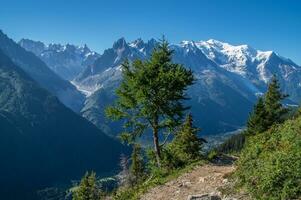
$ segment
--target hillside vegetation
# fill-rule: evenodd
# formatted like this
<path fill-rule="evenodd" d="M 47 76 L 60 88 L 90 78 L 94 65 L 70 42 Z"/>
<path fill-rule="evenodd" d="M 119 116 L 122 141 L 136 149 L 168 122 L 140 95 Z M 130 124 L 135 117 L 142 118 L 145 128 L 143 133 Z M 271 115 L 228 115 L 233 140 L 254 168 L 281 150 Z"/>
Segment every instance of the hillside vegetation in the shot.
<path fill-rule="evenodd" d="M 267 131 L 249 138 L 247 144 L 240 157 L 237 173 L 241 184 L 247 188 L 253 195 L 257 199 L 297 199 L 301 197 L 301 117 L 296 118 L 298 119 L 288 120 L 283 125 L 276 126 Z"/>
<path fill-rule="evenodd" d="M 301 119 L 298 112 L 293 116 L 289 116 L 289 109 L 281 103 L 287 96 L 281 93 L 279 84 L 275 76 L 271 81 L 267 93 L 262 97 L 260 97 L 251 114 L 247 125 L 247 129 L 244 134 L 246 135 L 246 144 L 241 153 L 236 174 L 240 185 L 244 187 L 252 194 L 255 199 L 276 199 L 274 200 L 299 199 L 301 196 Z"/>

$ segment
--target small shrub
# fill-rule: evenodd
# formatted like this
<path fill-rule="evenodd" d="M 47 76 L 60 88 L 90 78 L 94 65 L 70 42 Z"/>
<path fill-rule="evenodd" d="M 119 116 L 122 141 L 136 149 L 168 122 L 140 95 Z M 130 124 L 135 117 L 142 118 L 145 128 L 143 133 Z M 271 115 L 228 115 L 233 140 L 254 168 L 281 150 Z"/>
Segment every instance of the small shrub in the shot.
<path fill-rule="evenodd" d="M 212 150 L 208 153 L 207 158 L 209 161 L 212 161 L 217 158 L 218 154 L 217 150 L 213 149 L 215 150 Z"/>

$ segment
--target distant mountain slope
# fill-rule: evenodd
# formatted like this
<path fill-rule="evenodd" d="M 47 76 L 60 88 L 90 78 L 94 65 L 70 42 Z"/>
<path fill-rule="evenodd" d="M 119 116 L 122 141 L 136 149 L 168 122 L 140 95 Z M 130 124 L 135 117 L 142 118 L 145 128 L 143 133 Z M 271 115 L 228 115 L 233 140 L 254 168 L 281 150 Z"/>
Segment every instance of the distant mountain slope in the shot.
<path fill-rule="evenodd" d="M 64 45 L 58 44 L 53 44 L 45 45 L 44 43 L 27 39 L 22 39 L 17 43 L 25 49 L 33 53 L 46 63 L 50 68 L 64 79 L 68 80 L 72 80 L 76 76 L 86 67 L 94 63 L 99 56 L 96 52 L 90 50 L 87 45 L 81 46 L 77 46 L 69 44 Z"/>
<path fill-rule="evenodd" d="M 35 191 L 39 189 L 57 184 L 70 183 L 70 180 L 79 178 L 88 170 L 94 170 L 100 175 L 104 175 L 110 173 L 118 167 L 120 153 L 128 151 L 120 143 L 112 139 L 107 136 L 85 119 L 76 114 L 59 102 L 59 100 L 44 89 L 38 86 L 23 70 L 18 67 L 5 55 L 0 50 L 0 160 L 2 161 L 0 167 L 0 190 L 1 198 L 8 200 L 17 199 L 31 200 L 35 199 Z"/>
<path fill-rule="evenodd" d="M 246 45 L 241 45 L 235 46 L 214 40 L 197 42 L 189 41 L 183 41 L 178 44 L 171 44 L 170 48 L 174 50 L 174 54 L 173 58 L 174 62 L 183 64 L 193 70 L 197 79 L 196 84 L 189 89 L 189 94 L 192 99 L 189 103 L 192 107 L 192 111 L 198 126 L 202 127 L 204 134 L 225 132 L 234 130 L 243 126 L 250 110 L 258 95 L 262 94 L 266 89 L 267 83 L 273 74 L 278 77 L 285 93 L 289 94 L 292 101 L 298 103 L 301 99 L 301 68 L 291 61 L 280 56 L 273 52 L 264 52 L 256 50 Z M 114 92 L 119 83 L 122 78 L 121 68 L 120 66 L 125 59 L 132 61 L 136 59 L 147 59 L 158 42 L 153 39 L 145 42 L 140 39 L 127 43 L 123 37 L 114 43 L 112 47 L 108 49 L 96 60 L 94 64 L 87 67 L 73 82 L 77 87 L 88 95 L 85 105 L 82 111 L 82 115 L 104 130 L 115 134 L 120 130 L 116 126 L 105 120 L 103 109 L 115 99 Z"/>
<path fill-rule="evenodd" d="M 78 91 L 76 89 L 71 83 L 62 79 L 51 70 L 49 69 L 47 65 L 32 53 L 27 51 L 21 47 L 8 37 L 0 30 L 0 48 L 5 54 L 11 58 L 13 62 L 19 66 L 32 78 L 43 87 L 58 97 L 60 101 L 70 108 L 75 111 L 79 111 L 82 106 L 84 99 L 83 95 Z"/>

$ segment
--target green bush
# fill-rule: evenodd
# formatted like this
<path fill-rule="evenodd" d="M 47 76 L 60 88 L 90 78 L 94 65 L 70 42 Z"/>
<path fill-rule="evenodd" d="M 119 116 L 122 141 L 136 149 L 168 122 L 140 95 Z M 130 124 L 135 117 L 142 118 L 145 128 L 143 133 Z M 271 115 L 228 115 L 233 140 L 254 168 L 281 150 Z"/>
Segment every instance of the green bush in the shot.
<path fill-rule="evenodd" d="M 210 162 L 211 161 L 217 158 L 218 154 L 217 150 L 214 149 L 212 150 L 208 153 L 207 158 Z"/>
<path fill-rule="evenodd" d="M 236 174 L 239 179 L 240 184 L 246 188 L 256 199 L 278 200 L 293 199 L 297 199 L 301 197 L 301 119 L 300 117 L 295 120 L 287 120 L 284 124 L 272 127 L 269 131 L 249 137 L 245 149 L 242 151 L 240 160 L 239 160 Z"/>

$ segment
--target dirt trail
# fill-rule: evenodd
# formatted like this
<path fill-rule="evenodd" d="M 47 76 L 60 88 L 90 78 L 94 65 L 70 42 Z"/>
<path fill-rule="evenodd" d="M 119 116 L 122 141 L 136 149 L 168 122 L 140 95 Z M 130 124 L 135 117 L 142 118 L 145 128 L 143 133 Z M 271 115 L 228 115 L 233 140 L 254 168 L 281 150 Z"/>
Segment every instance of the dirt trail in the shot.
<path fill-rule="evenodd" d="M 222 186 L 228 182 L 226 176 L 230 173 L 234 171 L 235 167 L 232 165 L 207 164 L 207 165 L 197 167 L 189 173 L 185 173 L 176 179 L 169 182 L 163 185 L 155 187 L 142 196 L 141 200 L 187 200 L 189 195 L 196 195 L 210 193 L 218 193 L 218 188 Z"/>

